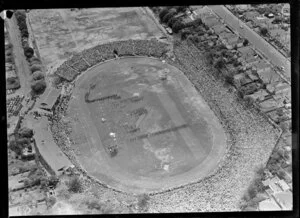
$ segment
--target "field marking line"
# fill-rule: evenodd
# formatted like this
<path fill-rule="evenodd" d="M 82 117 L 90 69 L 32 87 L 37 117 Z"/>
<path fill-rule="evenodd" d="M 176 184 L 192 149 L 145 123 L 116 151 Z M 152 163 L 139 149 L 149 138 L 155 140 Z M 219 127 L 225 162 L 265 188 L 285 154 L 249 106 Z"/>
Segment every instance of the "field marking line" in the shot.
<path fill-rule="evenodd" d="M 200 142 L 194 135 L 192 131 L 188 128 L 183 128 L 185 129 L 179 129 L 178 132 L 180 133 L 195 159 L 205 158 L 206 154 L 205 149 L 201 146 Z M 176 126 L 182 125 L 186 123 L 181 114 L 178 110 L 175 103 L 174 102 L 166 92 L 165 91 L 157 94 L 162 105 L 165 109 Z"/>

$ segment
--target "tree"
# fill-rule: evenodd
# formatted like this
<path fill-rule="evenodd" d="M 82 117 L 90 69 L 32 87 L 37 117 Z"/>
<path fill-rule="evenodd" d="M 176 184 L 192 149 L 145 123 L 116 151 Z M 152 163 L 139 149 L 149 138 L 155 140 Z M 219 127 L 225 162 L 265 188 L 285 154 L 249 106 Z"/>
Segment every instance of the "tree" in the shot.
<path fill-rule="evenodd" d="M 26 18 L 26 14 L 25 11 L 17 10 L 14 14 L 17 19 L 20 19 L 22 16 L 22 18 Z"/>
<path fill-rule="evenodd" d="M 38 58 L 34 56 L 30 58 L 29 61 L 32 62 L 36 61 L 37 62 L 41 63 L 41 60 Z"/>
<path fill-rule="evenodd" d="M 48 182 L 49 186 L 54 186 L 55 188 L 59 181 L 59 178 L 56 176 L 53 175 L 49 177 L 48 180 L 49 184 Z"/>
<path fill-rule="evenodd" d="M 54 76 L 52 82 L 53 80 L 53 85 L 56 86 L 57 86 L 61 83 L 62 83 L 64 79 L 63 78 L 56 75 Z"/>
<path fill-rule="evenodd" d="M 28 38 L 29 34 L 27 29 L 22 29 L 21 32 L 21 37 L 24 38 Z"/>
<path fill-rule="evenodd" d="M 234 85 L 234 79 L 232 74 L 226 74 L 225 76 L 225 80 L 228 84 L 233 85 Z"/>
<path fill-rule="evenodd" d="M 74 177 L 69 181 L 68 186 L 68 190 L 71 192 L 77 193 L 81 192 L 83 188 L 82 183 L 78 177 L 76 176 Z"/>
<path fill-rule="evenodd" d="M 26 146 L 30 144 L 30 139 L 23 137 L 24 138 L 20 138 L 16 139 L 16 141 L 17 145 L 22 146 L 24 148 Z"/>
<path fill-rule="evenodd" d="M 214 57 L 214 53 L 212 51 L 208 52 L 208 54 L 206 56 L 207 59 L 210 64 L 213 64 Z"/>
<path fill-rule="evenodd" d="M 36 80 L 40 80 L 45 78 L 45 74 L 43 72 L 39 71 L 35 71 L 32 75 L 32 79 L 36 81 Z"/>
<path fill-rule="evenodd" d="M 278 24 L 282 22 L 283 22 L 283 18 L 279 17 L 281 16 L 276 16 L 272 22 L 272 24 Z"/>
<path fill-rule="evenodd" d="M 257 7 L 256 11 L 261 14 L 265 14 L 266 12 L 266 8 L 260 8 L 262 7 L 258 8 Z"/>
<path fill-rule="evenodd" d="M 249 42 L 248 39 L 245 39 L 243 42 L 243 46 L 247 46 Z"/>
<path fill-rule="evenodd" d="M 172 27 L 176 22 L 177 20 L 178 22 L 178 19 L 174 17 L 172 17 L 167 23 L 167 24 L 171 29 Z"/>
<path fill-rule="evenodd" d="M 40 65 L 34 64 L 36 65 L 32 65 L 30 68 L 31 72 L 33 73 L 37 71 L 41 71 L 42 70 L 42 66 Z"/>
<path fill-rule="evenodd" d="M 22 46 L 23 48 L 28 47 L 29 47 L 29 44 L 27 40 L 22 40 Z"/>
<path fill-rule="evenodd" d="M 17 155 L 21 155 L 23 147 L 18 145 L 15 140 L 13 140 L 9 142 L 9 149 L 15 152 Z"/>
<path fill-rule="evenodd" d="M 24 47 L 24 54 L 27 58 L 31 58 L 34 54 L 34 50 L 30 47 Z"/>
<path fill-rule="evenodd" d="M 165 15 L 162 20 L 163 23 L 167 23 L 176 13 L 176 11 L 170 10 L 170 12 Z"/>
<path fill-rule="evenodd" d="M 266 27 L 262 27 L 261 29 L 260 27 L 260 33 L 264 36 L 266 36 L 268 33 L 268 29 Z"/>
<path fill-rule="evenodd" d="M 174 33 L 178 33 L 180 30 L 184 28 L 184 24 L 180 23 L 182 22 L 178 20 L 173 24 L 172 29 Z"/>
<path fill-rule="evenodd" d="M 165 8 L 159 13 L 159 17 L 162 22 L 163 17 L 169 12 L 169 10 Z"/>
<path fill-rule="evenodd" d="M 182 12 L 184 13 L 188 8 L 188 6 L 177 6 L 176 9 L 177 13 Z"/>
<path fill-rule="evenodd" d="M 23 127 L 19 129 L 18 133 L 20 137 L 25 138 L 31 138 L 33 135 L 33 130 L 27 127 Z"/>
<path fill-rule="evenodd" d="M 223 59 L 224 58 L 220 58 L 216 61 L 215 66 L 218 70 L 225 68 L 223 67 L 225 67 L 225 63 Z"/>
<path fill-rule="evenodd" d="M 43 93 L 43 92 L 46 88 L 47 84 L 46 84 L 45 80 L 42 79 L 42 80 L 33 81 L 31 85 L 31 87 L 32 91 L 36 94 L 40 94 Z"/>
<path fill-rule="evenodd" d="M 193 26 L 196 27 L 197 27 L 203 24 L 202 19 L 200 18 L 198 18 L 193 21 Z M 207 31 L 209 29 L 208 27 Z"/>
<path fill-rule="evenodd" d="M 181 40 L 185 40 L 191 33 L 191 31 L 189 30 L 183 30 L 181 34 Z"/>

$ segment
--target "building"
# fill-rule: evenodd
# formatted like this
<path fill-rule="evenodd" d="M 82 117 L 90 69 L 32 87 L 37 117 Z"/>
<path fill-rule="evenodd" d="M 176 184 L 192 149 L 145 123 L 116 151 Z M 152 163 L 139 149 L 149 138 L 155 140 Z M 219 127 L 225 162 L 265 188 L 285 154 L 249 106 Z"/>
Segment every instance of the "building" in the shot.
<path fill-rule="evenodd" d="M 290 5 L 288 4 L 284 4 L 284 6 L 282 8 L 281 13 L 285 16 L 289 17 L 290 15 Z"/>
<path fill-rule="evenodd" d="M 259 206 L 258 207 L 259 211 L 279 211 L 281 210 L 280 206 L 278 206 L 276 202 L 272 199 L 266 199 L 266 200 L 259 202 Z"/>
<path fill-rule="evenodd" d="M 10 78 L 14 78 L 17 77 L 15 70 L 6 70 L 6 79 Z"/>
<path fill-rule="evenodd" d="M 37 149 L 36 152 L 40 154 L 43 159 L 47 164 L 50 167 L 51 171 L 57 175 L 60 175 L 61 173 L 59 170 L 60 168 L 72 166 L 72 164 L 70 161 L 61 150 L 55 142 L 49 127 L 49 122 L 47 117 L 43 117 L 35 124 L 34 129 L 34 133 L 35 145 Z"/>
<path fill-rule="evenodd" d="M 223 24 L 218 24 L 216 25 L 215 25 L 211 28 L 213 29 L 215 33 L 219 35 L 220 33 L 224 31 L 228 31 L 226 27 L 225 28 Z"/>
<path fill-rule="evenodd" d="M 10 176 L 9 181 L 9 189 L 14 190 L 18 190 L 24 188 L 25 186 L 23 182 L 24 182 L 24 178 L 25 179 L 28 177 L 29 173 L 30 172 L 23 172 L 25 173 L 20 173 L 16 175 L 12 176 Z"/>
<path fill-rule="evenodd" d="M 272 69 L 267 69 L 269 70 L 261 71 L 257 71 L 257 73 L 260 79 L 266 84 L 273 84 L 278 82 L 281 81 L 281 77 Z"/>
<path fill-rule="evenodd" d="M 269 64 L 265 61 L 263 60 L 259 60 L 259 62 L 253 64 L 253 66 L 256 70 L 256 71 L 258 74 L 260 73 L 264 73 L 262 72 L 267 71 L 271 70 L 271 68 Z"/>
<path fill-rule="evenodd" d="M 254 50 L 251 47 L 247 46 L 245 47 L 238 48 L 238 50 L 240 53 L 240 59 L 239 59 L 243 64 L 246 68 L 250 68 L 254 64 L 258 62 L 259 62 L 258 56 Z"/>
<path fill-rule="evenodd" d="M 280 107 L 282 107 L 285 105 L 281 104 L 277 104 L 279 103 L 275 101 L 275 100 L 271 98 L 269 99 L 264 101 L 260 103 L 259 102 L 260 110 L 263 112 L 268 112 L 272 110 L 274 110 Z"/>
<path fill-rule="evenodd" d="M 219 35 L 221 42 L 225 45 L 227 49 L 233 49 L 235 45 L 237 45 L 239 40 L 239 36 L 231 32 L 231 31 L 224 27 L 224 31 L 220 32 Z"/>
<path fill-rule="evenodd" d="M 266 90 L 261 89 L 256 92 L 250 95 L 247 95 L 253 99 L 253 100 L 258 101 L 256 100 L 261 101 L 266 100 L 264 99 L 270 95 L 265 91 Z"/>
<path fill-rule="evenodd" d="M 203 19 L 203 23 L 209 27 L 212 27 L 218 24 L 220 24 L 219 20 L 213 15 L 209 15 Z"/>
<path fill-rule="evenodd" d="M 31 148 L 24 148 L 22 151 L 21 158 L 24 160 L 31 160 L 35 159 L 35 150 L 33 145 L 31 146 L 29 147 Z"/>
<path fill-rule="evenodd" d="M 276 193 L 275 192 L 274 197 L 278 203 L 279 203 L 283 210 L 292 210 L 293 208 L 293 196 L 291 191 L 285 191 L 283 192 Z"/>
<path fill-rule="evenodd" d="M 53 111 L 54 108 L 60 95 L 61 91 L 60 89 L 51 88 L 47 88 L 46 90 L 40 98 L 38 103 L 37 106 L 38 108 L 49 111 Z"/>

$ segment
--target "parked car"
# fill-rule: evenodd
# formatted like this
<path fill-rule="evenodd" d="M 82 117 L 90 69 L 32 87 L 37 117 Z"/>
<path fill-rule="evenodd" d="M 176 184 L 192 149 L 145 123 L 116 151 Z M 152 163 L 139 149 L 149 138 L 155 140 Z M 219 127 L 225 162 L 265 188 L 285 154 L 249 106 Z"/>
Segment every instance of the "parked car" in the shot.
<path fill-rule="evenodd" d="M 166 30 L 171 36 L 173 33 L 172 29 L 168 27 L 167 26 Z"/>

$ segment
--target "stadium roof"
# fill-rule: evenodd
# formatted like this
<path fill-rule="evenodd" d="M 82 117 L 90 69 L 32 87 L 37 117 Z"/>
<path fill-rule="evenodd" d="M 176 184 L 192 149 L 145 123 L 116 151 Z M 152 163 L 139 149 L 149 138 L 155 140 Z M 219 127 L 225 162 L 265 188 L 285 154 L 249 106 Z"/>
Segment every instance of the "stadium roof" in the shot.
<path fill-rule="evenodd" d="M 43 95 L 39 98 L 41 99 L 39 103 L 39 107 L 52 109 L 56 101 L 59 96 L 61 91 L 59 89 L 49 88 L 43 93 Z"/>
<path fill-rule="evenodd" d="M 43 158 L 56 174 L 59 174 L 58 170 L 63 167 L 67 167 L 73 165 L 60 149 L 56 143 L 54 141 L 52 134 L 48 125 L 48 120 L 46 117 L 42 117 L 39 123 L 35 126 L 34 131 L 34 137 L 39 151 Z"/>

